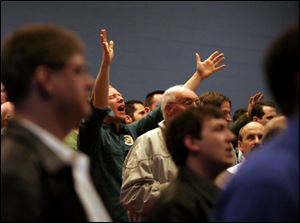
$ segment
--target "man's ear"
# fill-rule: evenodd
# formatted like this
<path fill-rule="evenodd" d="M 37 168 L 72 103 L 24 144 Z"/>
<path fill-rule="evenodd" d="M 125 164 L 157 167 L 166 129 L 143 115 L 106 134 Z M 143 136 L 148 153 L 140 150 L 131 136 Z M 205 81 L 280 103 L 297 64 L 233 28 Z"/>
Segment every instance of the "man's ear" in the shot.
<path fill-rule="evenodd" d="M 198 152 L 199 150 L 199 139 L 197 139 L 189 135 L 186 135 L 184 138 L 184 144 L 186 147 L 187 148 L 192 152 Z"/>
<path fill-rule="evenodd" d="M 165 115 L 169 117 L 172 112 L 173 109 L 171 105 L 169 104 L 167 104 L 164 109 L 164 111 Z"/>
<path fill-rule="evenodd" d="M 40 96 L 45 99 L 49 99 L 55 92 L 55 86 L 52 79 L 52 76 L 49 69 L 46 65 L 40 65 L 35 69 L 34 78 L 34 83 L 36 84 L 37 90 Z"/>
<path fill-rule="evenodd" d="M 146 113 L 149 113 L 151 111 L 149 107 L 147 107 L 146 105 L 144 109 Z"/>
<path fill-rule="evenodd" d="M 131 124 L 133 122 L 132 118 L 128 115 L 127 114 L 124 120 L 125 124 Z"/>
<path fill-rule="evenodd" d="M 253 116 L 252 121 L 253 121 L 257 122 L 259 119 L 257 116 Z"/>

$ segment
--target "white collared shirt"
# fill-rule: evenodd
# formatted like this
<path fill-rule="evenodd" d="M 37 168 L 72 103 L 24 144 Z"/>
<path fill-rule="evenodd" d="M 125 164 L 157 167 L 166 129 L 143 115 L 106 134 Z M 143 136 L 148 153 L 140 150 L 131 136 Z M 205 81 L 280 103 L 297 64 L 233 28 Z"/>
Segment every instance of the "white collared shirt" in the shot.
<path fill-rule="evenodd" d="M 101 199 L 98 195 L 91 180 L 89 173 L 89 158 L 84 154 L 78 151 L 74 151 L 68 148 L 56 137 L 42 128 L 30 121 L 29 120 L 21 119 L 21 124 L 31 131 L 55 153 L 59 157 L 65 162 L 69 164 L 72 168 L 72 173 L 74 181 L 75 190 L 82 204 L 87 216 L 88 221 L 96 222 L 102 221 L 107 222 L 112 221 Z"/>
<path fill-rule="evenodd" d="M 235 175 L 239 169 L 240 167 L 243 163 L 239 163 L 233 166 L 228 168 L 227 171 L 230 172 L 230 173 Z"/>

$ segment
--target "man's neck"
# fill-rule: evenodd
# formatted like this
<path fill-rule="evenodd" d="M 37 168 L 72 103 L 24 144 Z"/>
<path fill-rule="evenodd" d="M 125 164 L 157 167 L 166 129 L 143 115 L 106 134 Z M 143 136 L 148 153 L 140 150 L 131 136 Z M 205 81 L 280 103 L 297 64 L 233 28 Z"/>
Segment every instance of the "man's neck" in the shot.
<path fill-rule="evenodd" d="M 111 125 L 115 125 L 114 126 L 117 134 L 119 132 L 121 124 L 121 121 L 115 119 L 115 118 L 108 116 L 106 116 L 104 120 L 104 123 L 109 125 L 113 124 Z"/>
<path fill-rule="evenodd" d="M 37 106 L 35 107 L 27 106 L 17 110 L 16 114 L 16 118 L 19 118 L 26 119 L 34 123 L 52 134 L 61 140 L 65 139 L 64 138 L 72 128 L 72 124 L 68 123 L 66 119 L 66 118 L 59 117 L 54 113 L 52 111 L 49 107 L 45 106 Z"/>
<path fill-rule="evenodd" d="M 208 166 L 205 161 L 200 161 L 195 157 L 188 157 L 186 164 L 188 167 L 196 173 L 202 178 L 213 183 L 214 183 L 215 178 L 219 175 L 218 174 L 222 172 L 222 170 L 217 170 L 216 168 L 212 168 Z"/>

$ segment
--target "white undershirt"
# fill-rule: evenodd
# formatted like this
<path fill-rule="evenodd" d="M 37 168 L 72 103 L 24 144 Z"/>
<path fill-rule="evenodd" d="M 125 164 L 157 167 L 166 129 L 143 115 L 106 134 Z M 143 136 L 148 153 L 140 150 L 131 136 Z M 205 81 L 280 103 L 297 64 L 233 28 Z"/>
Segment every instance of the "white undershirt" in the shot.
<path fill-rule="evenodd" d="M 240 167 L 241 167 L 242 163 L 239 163 L 227 169 L 227 171 L 231 173 L 232 174 L 236 174 Z"/>
<path fill-rule="evenodd" d="M 31 131 L 43 142 L 59 157 L 68 164 L 72 167 L 72 173 L 74 181 L 75 190 L 82 204 L 87 216 L 88 221 L 96 222 L 98 221 L 111 222 L 111 219 L 101 199 L 97 193 L 91 180 L 89 172 L 89 158 L 84 154 L 78 151 L 74 151 L 68 148 L 56 137 L 42 128 L 30 121 L 29 120 L 21 119 L 21 124 Z"/>

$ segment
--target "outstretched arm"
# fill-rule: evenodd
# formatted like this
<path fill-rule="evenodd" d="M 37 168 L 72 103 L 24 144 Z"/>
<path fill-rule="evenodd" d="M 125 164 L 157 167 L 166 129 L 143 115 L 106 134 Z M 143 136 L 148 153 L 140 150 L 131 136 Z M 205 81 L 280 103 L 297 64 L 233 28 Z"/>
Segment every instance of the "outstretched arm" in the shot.
<path fill-rule="evenodd" d="M 212 74 L 226 67 L 226 65 L 221 63 L 223 62 L 225 58 L 223 53 L 218 53 L 220 52 L 216 51 L 210 55 L 206 60 L 202 62 L 199 54 L 195 52 L 196 64 L 196 70 L 194 74 L 192 76 L 184 85 L 186 87 L 194 91 L 199 87 L 202 81 L 203 80 L 207 78 Z"/>
<path fill-rule="evenodd" d="M 102 59 L 98 74 L 95 82 L 92 94 L 93 99 L 92 102 L 94 106 L 95 107 L 101 109 L 107 108 L 108 104 L 108 92 L 109 86 L 110 64 L 111 64 L 114 54 L 113 48 L 114 44 L 112 40 L 108 42 L 107 37 L 107 32 L 105 29 L 101 29 L 100 38 L 101 36 L 102 50 Z"/>

